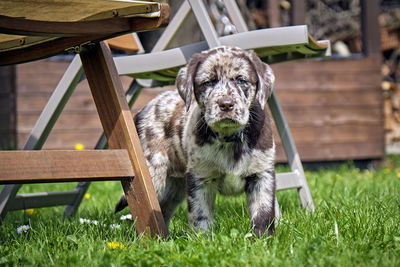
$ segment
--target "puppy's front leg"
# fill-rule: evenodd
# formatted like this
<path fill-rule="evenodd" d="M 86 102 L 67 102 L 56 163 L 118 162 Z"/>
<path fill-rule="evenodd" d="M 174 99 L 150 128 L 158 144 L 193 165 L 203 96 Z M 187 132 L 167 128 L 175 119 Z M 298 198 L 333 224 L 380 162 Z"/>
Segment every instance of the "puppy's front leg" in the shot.
<path fill-rule="evenodd" d="M 216 190 L 212 184 L 198 178 L 190 172 L 186 174 L 187 187 L 188 215 L 189 223 L 195 230 L 205 231 L 211 228 L 213 217 L 213 210 L 216 194 Z"/>
<path fill-rule="evenodd" d="M 274 229 L 275 205 L 275 173 L 272 169 L 258 174 L 252 175 L 246 178 L 246 188 L 245 188 L 247 199 L 248 208 L 251 216 L 251 220 L 252 226 L 256 234 L 260 236 L 268 229 L 268 235 L 272 235 Z"/>

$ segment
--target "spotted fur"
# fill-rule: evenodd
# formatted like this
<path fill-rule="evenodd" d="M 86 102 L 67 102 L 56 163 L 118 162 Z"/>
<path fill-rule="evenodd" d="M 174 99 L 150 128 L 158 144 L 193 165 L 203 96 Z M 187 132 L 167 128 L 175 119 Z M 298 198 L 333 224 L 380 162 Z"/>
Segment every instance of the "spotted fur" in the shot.
<path fill-rule="evenodd" d="M 209 230 L 212 226 L 213 210 L 216 194 L 235 195 L 245 192 L 253 229 L 260 236 L 267 230 L 267 234 L 272 234 L 274 227 L 275 176 L 274 167 L 275 150 L 269 117 L 265 109 L 266 102 L 273 88 L 274 76 L 270 67 L 262 62 L 253 52 L 231 47 L 218 47 L 193 56 L 188 65 L 180 70 L 177 77 L 177 91 L 167 91 L 154 98 L 135 118 L 135 122 L 155 189 L 158 197 L 165 221 L 168 225 L 175 209 L 187 196 L 189 222 L 192 227 L 199 230 Z M 115 209 L 119 211 L 127 205 L 123 196 Z"/>

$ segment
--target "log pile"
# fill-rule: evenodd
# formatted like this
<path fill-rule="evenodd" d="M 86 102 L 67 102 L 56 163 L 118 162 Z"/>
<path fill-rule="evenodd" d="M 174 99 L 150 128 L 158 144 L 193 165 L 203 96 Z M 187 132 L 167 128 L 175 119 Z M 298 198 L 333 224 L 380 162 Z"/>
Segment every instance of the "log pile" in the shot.
<path fill-rule="evenodd" d="M 388 9 L 383 8 L 382 13 L 379 18 L 379 22 L 381 27 L 381 47 L 383 55 L 382 70 L 382 82 L 381 86 L 383 94 L 384 102 L 385 130 L 385 142 L 388 147 L 399 146 L 400 144 L 400 8 Z"/>
<path fill-rule="evenodd" d="M 387 58 L 385 56 L 382 66 L 382 73 L 383 79 L 381 87 L 382 89 L 384 100 L 385 130 L 386 134 L 385 133 L 386 145 L 391 145 L 400 144 L 400 78 L 399 53 L 400 48 L 398 48 L 393 50 Z"/>

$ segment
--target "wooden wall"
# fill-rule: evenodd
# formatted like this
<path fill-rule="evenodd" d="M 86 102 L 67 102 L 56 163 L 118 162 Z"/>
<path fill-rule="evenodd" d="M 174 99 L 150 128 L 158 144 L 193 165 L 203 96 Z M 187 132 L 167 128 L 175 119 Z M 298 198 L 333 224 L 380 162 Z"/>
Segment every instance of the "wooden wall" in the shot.
<path fill-rule="evenodd" d="M 18 147 L 22 148 L 29 134 L 52 92 L 58 83 L 70 63 L 64 62 L 42 60 L 18 65 L 17 70 L 17 125 Z M 78 85 L 64 109 L 42 149 L 74 149 L 75 144 L 81 143 L 87 148 L 94 148 L 102 132 L 101 124 L 97 114 L 95 105 L 93 100 L 86 79 Z M 154 89 L 140 97 L 142 105 L 158 93 L 160 89 Z M 128 77 L 121 77 L 124 88 L 128 88 L 129 84 L 132 79 Z M 135 112 L 140 108 L 140 104 L 132 110 Z"/>
<path fill-rule="evenodd" d="M 303 62 L 291 62 L 273 65 L 276 77 L 276 90 L 293 135 L 302 160 L 307 161 L 317 161 L 359 159 L 378 159 L 384 157 L 384 142 L 382 100 L 380 88 L 380 69 L 376 59 L 370 58 L 360 59 L 334 60 Z M 17 66 L 18 144 L 21 148 L 46 102 L 68 65 L 64 62 L 38 61 Z M 83 143 L 86 148 L 94 148 L 101 131 L 101 127 L 87 83 L 84 81 L 79 84 L 45 144 L 44 149 L 73 149 L 76 143 Z M 133 111 L 137 110 L 163 89 L 145 89 Z M 276 138 L 278 152 L 277 161 L 286 161 L 278 136 Z M 122 77 L 125 89 L 129 84 L 131 79 L 127 77 Z"/>
<path fill-rule="evenodd" d="M 381 81 L 380 62 L 379 58 L 369 57 L 370 58 L 314 61 L 290 62 L 271 66 L 276 73 L 276 91 L 292 132 L 298 150 L 303 161 L 319 161 L 357 159 L 381 159 L 384 155 L 383 103 L 380 85 Z M 284 160 L 282 148 L 277 140 L 278 146 L 278 161 Z"/>

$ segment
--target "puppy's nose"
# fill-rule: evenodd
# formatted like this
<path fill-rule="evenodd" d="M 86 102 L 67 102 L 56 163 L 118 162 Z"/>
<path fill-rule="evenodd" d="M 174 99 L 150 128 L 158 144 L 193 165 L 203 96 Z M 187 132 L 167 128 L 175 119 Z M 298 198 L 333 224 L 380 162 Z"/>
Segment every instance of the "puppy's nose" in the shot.
<path fill-rule="evenodd" d="M 218 102 L 219 107 L 221 111 L 226 111 L 224 112 L 232 111 L 234 106 L 234 103 L 232 99 L 226 98 L 222 98 L 224 99 L 220 99 Z"/>

